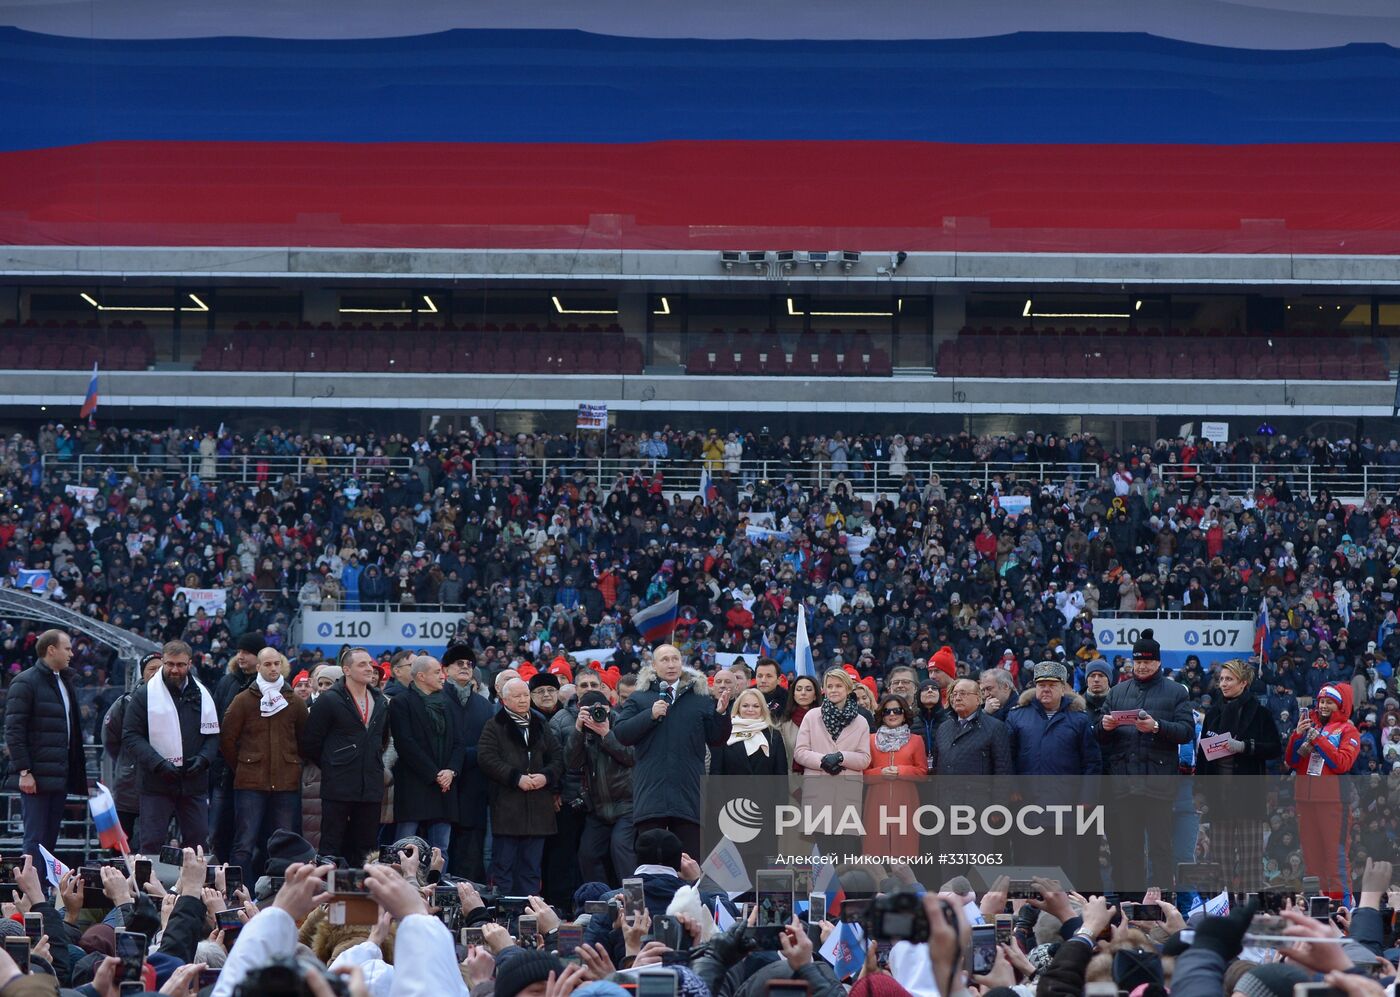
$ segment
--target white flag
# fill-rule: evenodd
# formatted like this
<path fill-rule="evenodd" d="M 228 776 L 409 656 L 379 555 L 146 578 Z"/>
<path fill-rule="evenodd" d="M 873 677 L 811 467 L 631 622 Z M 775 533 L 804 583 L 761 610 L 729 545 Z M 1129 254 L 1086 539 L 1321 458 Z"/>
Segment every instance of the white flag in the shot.
<path fill-rule="evenodd" d="M 733 926 L 737 923 L 735 919 L 730 913 L 727 907 L 719 897 L 716 897 L 714 902 L 715 910 L 715 917 L 718 930 L 724 931 Z"/>
<path fill-rule="evenodd" d="M 752 883 L 745 868 L 742 856 L 737 846 L 726 837 L 712 851 L 701 864 L 702 872 L 732 898 L 752 889 Z"/>
<path fill-rule="evenodd" d="M 63 876 L 71 870 L 40 844 L 39 850 L 46 867 L 46 875 L 48 880 L 54 887 L 58 887 Z"/>

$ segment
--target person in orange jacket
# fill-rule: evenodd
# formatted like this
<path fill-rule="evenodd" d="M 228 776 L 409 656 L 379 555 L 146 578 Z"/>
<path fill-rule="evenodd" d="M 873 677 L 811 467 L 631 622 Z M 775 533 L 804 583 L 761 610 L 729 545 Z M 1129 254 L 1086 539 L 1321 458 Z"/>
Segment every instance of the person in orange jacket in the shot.
<path fill-rule="evenodd" d="M 926 778 L 926 750 L 921 737 L 911 729 L 912 708 L 900 695 L 887 692 L 879 701 L 876 719 L 879 725 L 870 736 L 870 765 L 863 773 L 867 787 L 863 816 L 865 831 L 864 850 L 867 855 L 913 856 L 919 853 L 919 833 L 913 829 L 913 813 L 920 805 L 917 783 Z M 902 811 L 905 817 L 894 826 L 905 830 L 891 830 L 881 819 L 886 814 L 896 820 Z"/>
<path fill-rule="evenodd" d="M 1323 891 L 1334 898 L 1343 899 L 1351 883 L 1347 851 L 1349 812 L 1339 778 L 1349 773 L 1360 752 L 1360 731 L 1351 723 L 1352 689 L 1349 683 L 1329 683 L 1319 690 L 1312 710 L 1304 711 L 1285 751 L 1285 762 L 1295 773 L 1295 793 L 1305 870 L 1319 879 Z"/>

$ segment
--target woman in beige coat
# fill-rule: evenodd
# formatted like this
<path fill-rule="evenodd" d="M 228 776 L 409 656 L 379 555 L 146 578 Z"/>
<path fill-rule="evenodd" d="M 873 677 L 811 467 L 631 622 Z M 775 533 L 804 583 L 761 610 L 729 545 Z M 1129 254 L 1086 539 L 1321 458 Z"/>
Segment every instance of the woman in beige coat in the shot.
<path fill-rule="evenodd" d="M 830 821 L 830 834 L 825 829 L 815 836 L 824 854 L 860 850 L 860 842 L 842 840 L 834 834 L 849 807 L 853 807 L 858 820 L 861 810 L 864 770 L 870 765 L 870 729 L 852 694 L 854 683 L 843 669 L 829 669 L 823 677 L 823 700 L 819 709 L 811 709 L 802 721 L 795 744 L 794 760 L 804 771 L 802 802 L 805 818 L 814 821 Z"/>

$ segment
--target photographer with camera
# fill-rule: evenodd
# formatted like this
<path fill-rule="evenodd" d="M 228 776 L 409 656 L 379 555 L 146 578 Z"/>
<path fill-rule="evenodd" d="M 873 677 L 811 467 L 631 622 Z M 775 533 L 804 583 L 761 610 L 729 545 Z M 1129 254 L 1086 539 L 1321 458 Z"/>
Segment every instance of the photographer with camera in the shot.
<path fill-rule="evenodd" d="M 606 696 L 599 690 L 589 690 L 581 695 L 573 730 L 568 735 L 565 758 L 566 769 L 565 786 L 577 782 L 587 811 L 578 853 L 580 872 L 584 882 L 618 883 L 636 867 L 633 824 L 632 769 L 635 763 L 635 749 L 621 744 L 611 730 L 612 714 Z M 580 673 L 579 682 L 591 672 Z"/>

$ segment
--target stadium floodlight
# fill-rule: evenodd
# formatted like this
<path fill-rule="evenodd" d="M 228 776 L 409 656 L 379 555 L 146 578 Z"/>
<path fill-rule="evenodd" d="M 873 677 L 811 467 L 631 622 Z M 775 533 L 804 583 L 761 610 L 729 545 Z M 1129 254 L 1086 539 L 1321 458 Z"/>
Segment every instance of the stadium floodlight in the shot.
<path fill-rule="evenodd" d="M 776 261 L 782 268 L 784 272 L 790 272 L 793 268 L 796 257 L 795 251 L 778 251 L 776 254 Z"/>
<path fill-rule="evenodd" d="M 762 273 L 769 259 L 769 255 L 768 251 L 749 251 L 745 253 L 747 261 L 753 265 L 756 272 Z"/>
<path fill-rule="evenodd" d="M 808 263 L 812 265 L 815 271 L 820 272 L 828 260 L 830 253 L 827 251 L 809 251 L 805 253 L 805 258 Z"/>
<path fill-rule="evenodd" d="M 731 271 L 736 263 L 742 262 L 743 254 L 738 251 L 722 251 L 720 254 L 721 261 L 726 271 Z"/>
<path fill-rule="evenodd" d="M 854 265 L 860 262 L 861 256 L 861 252 L 849 251 L 843 251 L 840 253 L 844 272 L 850 272 Z"/>

